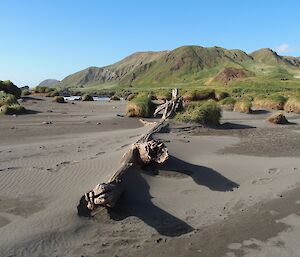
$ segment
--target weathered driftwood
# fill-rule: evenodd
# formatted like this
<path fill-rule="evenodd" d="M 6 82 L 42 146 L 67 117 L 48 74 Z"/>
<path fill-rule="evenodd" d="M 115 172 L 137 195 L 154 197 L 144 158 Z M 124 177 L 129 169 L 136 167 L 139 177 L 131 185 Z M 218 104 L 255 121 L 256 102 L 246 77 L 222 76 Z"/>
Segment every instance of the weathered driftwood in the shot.
<path fill-rule="evenodd" d="M 113 208 L 124 190 L 122 181 L 125 179 L 126 172 L 133 166 L 140 167 L 145 166 L 152 162 L 162 163 L 168 159 L 168 150 L 162 142 L 152 139 L 153 135 L 158 132 L 164 127 L 164 123 L 166 119 L 174 114 L 179 104 L 178 93 L 178 89 L 172 89 L 172 100 L 165 103 L 159 106 L 154 113 L 155 117 L 159 112 L 163 111 L 163 116 L 159 122 L 150 122 L 139 120 L 145 125 L 151 125 L 151 129 L 135 143 L 130 148 L 124 155 L 121 161 L 121 167 L 115 172 L 112 175 L 107 182 L 98 184 L 95 188 L 86 193 L 80 200 L 79 204 L 77 207 L 79 216 L 91 216 L 98 206 Z"/>

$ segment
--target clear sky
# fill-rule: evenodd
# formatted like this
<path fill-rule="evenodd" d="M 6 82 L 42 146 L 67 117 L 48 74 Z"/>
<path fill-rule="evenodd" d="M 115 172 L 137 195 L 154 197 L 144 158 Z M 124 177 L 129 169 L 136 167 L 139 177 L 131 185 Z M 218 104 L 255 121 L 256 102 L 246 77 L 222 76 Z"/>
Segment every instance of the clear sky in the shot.
<path fill-rule="evenodd" d="M 137 51 L 159 50 L 172 49 L 184 45 L 219 46 L 231 49 L 237 48 L 248 52 L 265 47 L 269 47 L 284 55 L 300 56 L 300 1 L 292 0 L 247 0 L 202 1 L 190 0 L 116 0 L 112 1 L 90 0 L 0 0 L 0 80 L 10 79 L 19 86 L 26 85 L 34 86 L 44 79 L 51 78 L 62 79 L 66 76 L 89 66 L 103 66 L 113 63 L 130 54 Z"/>

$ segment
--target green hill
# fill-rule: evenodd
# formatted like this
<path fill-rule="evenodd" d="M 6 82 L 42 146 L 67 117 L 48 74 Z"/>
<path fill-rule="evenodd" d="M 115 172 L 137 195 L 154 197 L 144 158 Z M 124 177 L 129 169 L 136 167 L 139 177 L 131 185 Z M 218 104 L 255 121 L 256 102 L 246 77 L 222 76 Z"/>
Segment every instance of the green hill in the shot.
<path fill-rule="evenodd" d="M 239 50 L 230 50 L 219 47 L 183 46 L 170 51 L 152 52 L 141 52 L 135 53 L 114 64 L 103 67 L 91 67 L 75 73 L 68 76 L 58 84 L 62 88 L 69 88 L 74 90 L 95 91 L 103 89 L 130 89 L 174 87 L 174 86 L 187 88 L 191 87 L 208 86 L 251 86 L 272 85 L 281 86 L 292 82 L 298 85 L 300 81 L 297 77 L 300 75 L 300 58 L 279 56 L 277 53 L 267 48 L 261 49 L 249 54 Z"/>

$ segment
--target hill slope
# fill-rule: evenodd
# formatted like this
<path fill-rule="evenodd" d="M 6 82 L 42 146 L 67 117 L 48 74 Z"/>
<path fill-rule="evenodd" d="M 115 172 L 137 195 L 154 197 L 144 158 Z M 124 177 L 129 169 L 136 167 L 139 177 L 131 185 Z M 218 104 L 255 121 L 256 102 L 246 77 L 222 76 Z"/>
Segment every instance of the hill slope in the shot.
<path fill-rule="evenodd" d="M 137 52 L 114 64 L 103 67 L 91 67 L 75 73 L 68 76 L 59 83 L 59 87 L 77 89 L 75 88 L 96 89 L 118 87 L 118 88 L 135 87 L 169 87 L 175 85 L 180 87 L 185 86 L 218 85 L 226 85 L 252 77 L 258 79 L 262 77 L 275 79 L 282 78 L 291 78 L 293 73 L 300 73 L 300 59 L 293 57 L 286 57 L 280 56 L 275 52 L 270 49 L 266 48 L 258 50 L 248 55 L 244 52 L 240 50 L 230 50 L 219 47 L 213 47 L 207 48 L 199 46 L 182 46 L 171 51 L 151 52 Z"/>
<path fill-rule="evenodd" d="M 44 81 L 40 82 L 38 86 L 44 86 L 51 87 L 56 85 L 61 81 L 54 79 L 45 79 L 47 80 L 42 80 Z"/>

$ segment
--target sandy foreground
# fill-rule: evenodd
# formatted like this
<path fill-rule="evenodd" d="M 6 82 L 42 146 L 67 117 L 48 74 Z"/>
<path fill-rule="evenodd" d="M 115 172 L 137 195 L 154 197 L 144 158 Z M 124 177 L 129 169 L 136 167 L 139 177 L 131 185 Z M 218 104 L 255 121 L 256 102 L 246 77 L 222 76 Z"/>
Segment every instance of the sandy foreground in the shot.
<path fill-rule="evenodd" d="M 52 103 L 50 99 L 27 97 L 22 104 L 32 111 L 24 116 L 0 116 L 0 256 L 113 256 L 117 257 L 142 256 L 207 256 L 211 257 L 226 256 L 260 256 L 285 257 L 300 256 L 300 125 L 300 115 L 286 114 L 292 125 L 272 125 L 264 121 L 271 114 L 263 110 L 252 115 L 224 112 L 221 128 L 217 130 L 198 128 L 182 124 L 170 124 L 168 133 L 156 134 L 157 138 L 163 140 L 169 149 L 170 159 L 162 165 L 152 166 L 144 170 L 131 170 L 126 191 L 115 209 L 110 211 L 102 210 L 92 219 L 78 217 L 76 207 L 81 196 L 98 183 L 106 180 L 119 166 L 121 157 L 132 143 L 148 130 L 138 120 L 120 117 L 125 112 L 125 104 L 121 102 L 78 102 L 62 104 Z"/>

